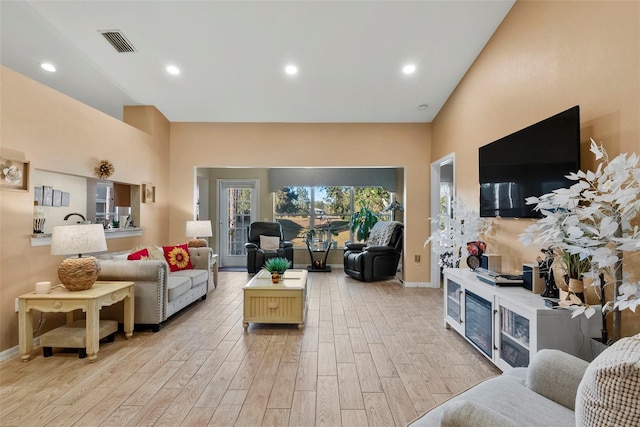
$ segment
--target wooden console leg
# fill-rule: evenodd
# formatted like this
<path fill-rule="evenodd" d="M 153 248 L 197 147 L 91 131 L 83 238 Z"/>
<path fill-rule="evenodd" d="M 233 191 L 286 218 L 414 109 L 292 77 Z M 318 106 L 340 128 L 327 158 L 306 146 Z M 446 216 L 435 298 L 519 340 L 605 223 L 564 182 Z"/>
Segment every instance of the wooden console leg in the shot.
<path fill-rule="evenodd" d="M 247 322 L 243 322 L 243 327 L 245 331 L 247 331 L 249 324 Z"/>

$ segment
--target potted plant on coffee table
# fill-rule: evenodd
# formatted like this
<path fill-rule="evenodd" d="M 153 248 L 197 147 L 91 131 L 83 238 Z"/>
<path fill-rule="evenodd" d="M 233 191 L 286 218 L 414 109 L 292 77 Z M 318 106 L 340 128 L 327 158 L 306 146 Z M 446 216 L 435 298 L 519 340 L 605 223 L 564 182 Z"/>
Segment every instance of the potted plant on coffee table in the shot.
<path fill-rule="evenodd" d="M 570 255 L 580 260 L 588 260 L 591 268 L 583 275 L 594 279 L 593 285 L 599 295 L 603 317 L 602 341 L 606 342 L 610 338 L 617 341 L 621 336 L 621 310 L 628 309 L 635 312 L 640 303 L 640 277 L 622 273 L 624 262 L 638 264 L 636 255 L 640 254 L 640 159 L 637 154 L 621 154 L 610 161 L 604 148 L 591 140 L 591 150 L 600 162 L 595 171 L 569 173 L 567 177 L 576 182 L 569 188 L 562 188 L 541 196 L 528 198 L 527 203 L 536 205 L 534 209 L 542 213 L 544 217 L 523 231 L 519 239 L 525 244 L 551 245 L 562 253 Z M 590 318 L 597 310 L 588 304 L 580 303 L 572 306 L 573 317 L 583 314 Z M 606 314 L 613 312 L 611 337 L 606 328 Z"/>
<path fill-rule="evenodd" d="M 280 279 L 287 269 L 291 267 L 291 263 L 288 259 L 281 257 L 277 257 L 275 258 L 271 258 L 266 261 L 263 268 L 271 274 L 272 283 L 279 283 Z"/>

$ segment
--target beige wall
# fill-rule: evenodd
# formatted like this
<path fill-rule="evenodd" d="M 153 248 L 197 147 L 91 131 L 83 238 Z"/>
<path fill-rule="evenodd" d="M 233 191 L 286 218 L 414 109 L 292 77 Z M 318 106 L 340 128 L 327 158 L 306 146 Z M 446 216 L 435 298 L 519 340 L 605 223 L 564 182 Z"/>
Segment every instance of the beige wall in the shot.
<path fill-rule="evenodd" d="M 182 238 L 180 230 L 184 228 L 184 222 L 192 217 L 189 207 L 193 205 L 193 194 L 182 189 L 194 187 L 195 167 L 322 167 L 367 166 L 404 167 L 404 177 L 405 223 L 408 231 L 405 240 L 405 252 L 410 262 L 405 261 L 405 280 L 410 283 L 426 283 L 429 278 L 427 249 L 423 245 L 427 235 L 429 172 L 428 164 L 430 157 L 430 124 L 336 124 L 184 123 L 171 123 L 171 235 L 171 239 L 176 240 Z M 415 263 L 413 255 L 421 255 L 421 263 Z"/>
<path fill-rule="evenodd" d="M 18 153 L 31 163 L 31 168 L 80 176 L 93 176 L 95 167 L 101 159 L 109 159 L 115 165 L 114 181 L 137 184 L 146 181 L 154 182 L 157 187 L 157 203 L 141 205 L 141 225 L 146 228 L 142 237 L 107 240 L 109 250 L 123 250 L 138 244 L 168 242 L 169 166 L 168 148 L 169 142 L 168 122 L 154 108 L 144 107 L 142 117 L 151 117 L 154 137 L 27 78 L 5 67 L 0 67 L 0 146 L 3 152 Z M 32 233 L 33 189 L 31 184 L 28 192 L 0 191 L 0 351 L 16 346 L 18 342 L 18 315 L 14 311 L 14 298 L 33 290 L 35 282 L 43 280 L 57 281 L 57 267 L 63 257 L 49 255 L 49 247 L 31 247 L 29 237 Z M 63 314 L 48 314 L 42 332 L 62 323 Z"/>
<path fill-rule="evenodd" d="M 574 105 L 580 105 L 583 169 L 594 164 L 592 155 L 588 150 L 589 137 L 602 142 L 612 156 L 624 152 L 638 152 L 640 148 L 640 2 L 542 2 L 518 1 L 514 6 L 432 124 L 432 160 L 438 159 L 452 152 L 456 152 L 456 191 L 469 205 L 477 209 L 479 196 L 477 148 Z M 532 221 L 507 219 L 496 221 L 495 234 L 488 239 L 489 251 L 503 254 L 503 267 L 510 271 L 520 269 L 523 262 L 535 260 L 539 250 L 521 246 L 516 237 Z M 638 260 L 627 268 L 638 270 Z M 635 332 L 640 332 L 640 322 L 636 322 Z"/>

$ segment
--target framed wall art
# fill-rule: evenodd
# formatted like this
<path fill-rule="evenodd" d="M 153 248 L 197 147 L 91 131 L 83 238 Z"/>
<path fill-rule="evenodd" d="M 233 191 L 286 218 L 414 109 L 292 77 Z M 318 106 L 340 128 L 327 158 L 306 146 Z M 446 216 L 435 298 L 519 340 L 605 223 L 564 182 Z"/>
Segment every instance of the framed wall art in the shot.
<path fill-rule="evenodd" d="M 29 162 L 0 157 L 0 188 L 9 190 L 28 191 L 29 189 Z"/>
<path fill-rule="evenodd" d="M 68 192 L 62 192 L 61 197 L 61 206 L 66 207 L 70 206 L 70 193 Z"/>
<path fill-rule="evenodd" d="M 41 206 L 43 205 L 43 190 L 42 186 L 36 186 L 38 187 L 34 187 L 34 201 L 37 202 L 38 205 Z"/>
<path fill-rule="evenodd" d="M 43 186 L 42 205 L 43 206 L 52 206 L 53 202 L 53 187 L 47 186 Z"/>
<path fill-rule="evenodd" d="M 145 203 L 155 203 L 155 186 L 154 186 L 150 184 L 142 184 L 142 202 Z"/>
<path fill-rule="evenodd" d="M 62 204 L 62 192 L 59 190 L 55 190 L 54 188 L 53 193 L 53 195 L 52 206 L 56 207 L 60 207 Z"/>

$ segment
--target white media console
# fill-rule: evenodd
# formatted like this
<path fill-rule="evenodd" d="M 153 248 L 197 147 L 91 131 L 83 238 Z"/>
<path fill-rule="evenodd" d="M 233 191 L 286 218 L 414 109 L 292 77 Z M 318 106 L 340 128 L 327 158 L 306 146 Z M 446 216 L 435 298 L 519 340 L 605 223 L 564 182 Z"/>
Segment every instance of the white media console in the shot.
<path fill-rule="evenodd" d="M 601 318 L 597 313 L 591 319 L 581 316 L 571 319 L 571 310 L 560 308 L 547 308 L 542 297 L 519 286 L 493 286 L 478 279 L 474 271 L 467 269 L 444 269 L 444 326 L 453 329 L 460 334 L 498 367 L 503 370 L 510 367 L 527 366 L 532 356 L 539 350 L 545 348 L 559 349 L 588 361 L 591 360 L 590 338 L 600 336 Z"/>

